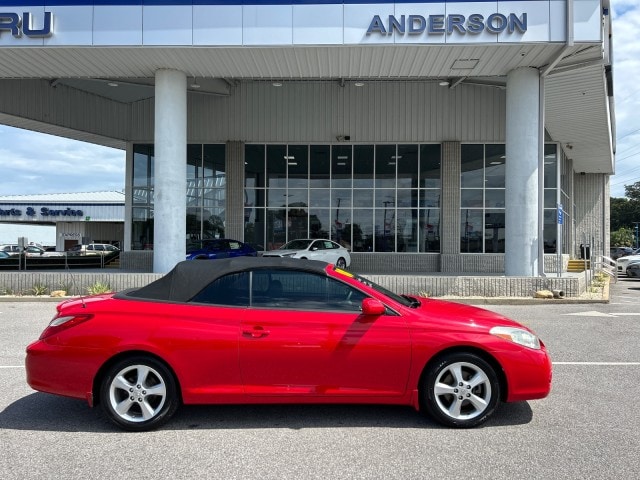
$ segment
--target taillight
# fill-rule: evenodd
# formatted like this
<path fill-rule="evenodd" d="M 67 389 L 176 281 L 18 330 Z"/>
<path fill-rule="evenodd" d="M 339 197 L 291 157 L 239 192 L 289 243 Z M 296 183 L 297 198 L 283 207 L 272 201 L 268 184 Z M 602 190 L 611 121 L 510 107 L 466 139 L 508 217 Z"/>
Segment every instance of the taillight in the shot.
<path fill-rule="evenodd" d="M 77 325 L 91 319 L 94 315 L 86 314 L 82 314 L 80 315 L 56 316 L 50 323 L 48 327 L 44 330 L 40 336 L 40 340 L 53 335 L 54 335 L 62 331 Z"/>

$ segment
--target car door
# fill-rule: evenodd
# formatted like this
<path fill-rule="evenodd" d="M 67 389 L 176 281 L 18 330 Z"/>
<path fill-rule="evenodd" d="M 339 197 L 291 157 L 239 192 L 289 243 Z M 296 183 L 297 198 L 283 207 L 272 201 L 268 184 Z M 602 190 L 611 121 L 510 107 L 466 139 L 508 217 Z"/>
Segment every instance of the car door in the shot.
<path fill-rule="evenodd" d="M 216 259 L 225 258 L 228 256 L 225 250 L 225 245 L 223 240 L 213 240 L 207 244 L 207 254 L 210 259 Z"/>
<path fill-rule="evenodd" d="M 405 393 L 411 357 L 409 332 L 403 318 L 392 312 L 378 316 L 365 316 L 360 311 L 361 300 L 367 296 L 353 287 L 328 277 L 307 272 L 276 270 L 253 271 L 251 307 L 243 312 L 240 342 L 240 370 L 246 393 L 253 396 L 287 396 L 291 395 L 359 397 L 370 396 L 397 396 Z M 272 290 L 274 283 L 280 287 Z"/>
<path fill-rule="evenodd" d="M 330 251 L 326 250 L 324 242 L 321 240 L 316 240 L 309 246 L 309 254 L 308 256 L 310 259 L 323 261 L 329 263 L 333 263 L 330 257 Z"/>

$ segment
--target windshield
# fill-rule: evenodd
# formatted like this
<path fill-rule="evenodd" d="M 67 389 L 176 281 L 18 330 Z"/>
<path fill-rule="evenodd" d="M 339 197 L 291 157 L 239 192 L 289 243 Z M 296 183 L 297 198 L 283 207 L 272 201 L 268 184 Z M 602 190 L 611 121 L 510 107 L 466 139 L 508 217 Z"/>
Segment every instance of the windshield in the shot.
<path fill-rule="evenodd" d="M 197 250 L 201 250 L 202 248 L 202 243 L 201 241 L 199 242 L 192 242 L 186 245 L 186 253 L 190 253 Z"/>
<path fill-rule="evenodd" d="M 287 250 L 285 249 L 296 250 L 302 250 L 307 249 L 313 240 L 306 239 L 308 240 L 293 240 L 280 247 L 280 249 Z"/>
<path fill-rule="evenodd" d="M 215 240 L 197 240 L 189 243 L 186 247 L 186 253 L 190 253 L 201 250 L 207 249 L 220 248 L 220 242 Z"/>

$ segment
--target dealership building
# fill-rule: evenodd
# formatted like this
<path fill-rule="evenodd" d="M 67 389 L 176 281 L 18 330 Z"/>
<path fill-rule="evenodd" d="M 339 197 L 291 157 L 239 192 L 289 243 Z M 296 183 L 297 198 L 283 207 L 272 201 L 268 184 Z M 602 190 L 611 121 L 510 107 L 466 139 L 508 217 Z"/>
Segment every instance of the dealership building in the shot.
<path fill-rule="evenodd" d="M 351 249 L 354 267 L 362 271 L 413 272 L 491 272 L 513 277 L 538 277 L 553 270 L 555 258 L 580 256 L 580 246 L 588 243 L 592 254 L 604 254 L 609 248 L 609 176 L 614 173 L 614 122 L 609 0 L 562 0 L 389 2 L 350 0 L 0 0 L 0 123 L 127 150 L 122 256 L 153 255 L 152 271 L 164 273 L 184 257 L 186 240 L 225 236 L 272 250 L 295 238 L 330 238 Z"/>
<path fill-rule="evenodd" d="M 122 192 L 107 191 L 103 192 L 89 192 L 54 194 L 0 196 L 0 242 L 17 243 L 18 237 L 26 237 L 28 241 L 33 239 L 24 234 L 8 239 L 2 229 L 1 224 L 10 224 L 17 227 L 38 225 L 55 227 L 55 247 L 57 251 L 67 251 L 76 244 L 105 243 L 120 246 L 123 240 L 124 227 L 125 196 Z"/>

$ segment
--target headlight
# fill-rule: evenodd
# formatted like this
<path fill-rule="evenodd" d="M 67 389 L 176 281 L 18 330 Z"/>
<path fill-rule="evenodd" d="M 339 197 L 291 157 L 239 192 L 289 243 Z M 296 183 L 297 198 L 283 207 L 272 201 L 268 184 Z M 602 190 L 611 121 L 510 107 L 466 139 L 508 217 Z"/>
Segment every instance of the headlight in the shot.
<path fill-rule="evenodd" d="M 540 349 L 540 342 L 537 336 L 526 330 L 519 328 L 498 326 L 500 327 L 493 327 L 490 331 L 491 334 L 504 339 L 526 347 L 538 350 Z"/>

